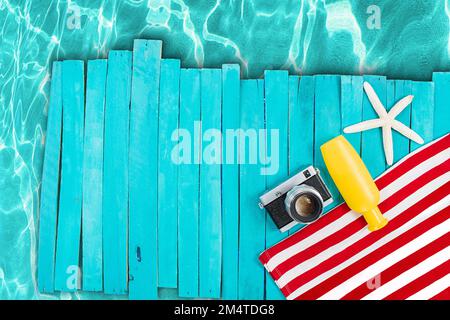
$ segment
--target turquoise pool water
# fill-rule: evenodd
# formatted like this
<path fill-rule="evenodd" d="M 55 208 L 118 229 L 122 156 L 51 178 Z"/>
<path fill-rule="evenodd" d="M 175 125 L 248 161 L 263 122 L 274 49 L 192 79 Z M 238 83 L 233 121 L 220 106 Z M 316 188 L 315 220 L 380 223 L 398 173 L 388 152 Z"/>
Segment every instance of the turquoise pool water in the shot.
<path fill-rule="evenodd" d="M 241 64 L 244 77 L 259 78 L 265 69 L 286 69 L 298 74 L 337 73 L 349 74 L 368 73 L 384 74 L 388 77 L 429 80 L 433 71 L 450 70 L 450 44 L 449 40 L 450 4 L 448 0 L 371 1 L 265 0 L 190 0 L 58 1 L 0 0 L 0 299 L 63 298 L 95 298 L 100 296 L 81 294 L 40 295 L 36 289 L 36 242 L 38 197 L 40 182 L 49 88 L 50 65 L 54 59 L 90 59 L 105 57 L 109 49 L 131 49 L 134 38 L 151 38 L 164 40 L 163 57 L 181 58 L 184 67 L 219 67 L 223 63 L 236 62 Z"/>

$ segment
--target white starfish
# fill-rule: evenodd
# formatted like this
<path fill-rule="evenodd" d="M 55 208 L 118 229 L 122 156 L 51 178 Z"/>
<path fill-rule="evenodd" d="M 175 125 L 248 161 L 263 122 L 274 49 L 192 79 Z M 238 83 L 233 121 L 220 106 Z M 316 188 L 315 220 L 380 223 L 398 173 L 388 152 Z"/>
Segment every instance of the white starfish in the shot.
<path fill-rule="evenodd" d="M 396 103 L 388 113 L 386 109 L 379 99 L 373 88 L 368 82 L 364 82 L 364 89 L 372 106 L 380 118 L 365 121 L 349 126 L 344 129 L 344 133 L 355 133 L 380 127 L 382 128 L 383 144 L 386 160 L 388 165 L 392 165 L 393 161 L 393 148 L 392 129 L 394 129 L 409 139 L 419 144 L 423 144 L 424 142 L 422 138 L 414 131 L 402 123 L 395 119 L 412 101 L 414 97 L 411 95 L 406 96 Z"/>

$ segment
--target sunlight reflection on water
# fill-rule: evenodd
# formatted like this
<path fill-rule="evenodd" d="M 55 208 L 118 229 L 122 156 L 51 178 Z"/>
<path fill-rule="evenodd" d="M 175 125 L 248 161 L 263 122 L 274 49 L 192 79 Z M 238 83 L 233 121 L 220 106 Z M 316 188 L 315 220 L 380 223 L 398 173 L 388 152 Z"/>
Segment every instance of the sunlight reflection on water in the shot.
<path fill-rule="evenodd" d="M 181 58 L 183 67 L 220 67 L 222 63 L 241 63 L 244 77 L 259 78 L 265 69 L 285 69 L 298 74 L 335 73 L 355 74 L 364 73 L 384 74 L 391 78 L 430 79 L 432 71 L 449 70 L 449 21 L 450 13 L 448 1 L 351 1 L 294 0 L 290 1 L 235 0 L 221 1 L 167 0 L 85 1 L 34 1 L 0 0 L 0 226 L 0 299 L 59 298 L 93 298 L 88 293 L 76 294 L 38 295 L 35 282 L 36 256 L 36 220 L 46 121 L 51 62 L 56 59 L 93 59 L 106 56 L 109 49 L 131 49 L 134 38 L 164 39 L 163 57 Z M 368 8 L 375 3 L 381 15 L 375 18 Z M 379 17 L 379 29 L 373 21 Z"/>

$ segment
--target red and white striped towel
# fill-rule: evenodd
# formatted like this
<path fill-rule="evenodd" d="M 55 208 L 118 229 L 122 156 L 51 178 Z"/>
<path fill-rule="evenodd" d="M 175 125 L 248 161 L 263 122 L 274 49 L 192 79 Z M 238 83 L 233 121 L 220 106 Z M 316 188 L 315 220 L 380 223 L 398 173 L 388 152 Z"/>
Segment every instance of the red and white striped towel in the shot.
<path fill-rule="evenodd" d="M 376 184 L 380 190 L 381 200 L 379 207 L 389 221 L 385 227 L 375 232 L 369 232 L 364 217 L 350 210 L 346 204 L 338 206 L 320 219 L 262 253 L 259 258 L 287 299 L 450 299 L 450 134 L 430 143 L 407 156 L 377 179 Z"/>

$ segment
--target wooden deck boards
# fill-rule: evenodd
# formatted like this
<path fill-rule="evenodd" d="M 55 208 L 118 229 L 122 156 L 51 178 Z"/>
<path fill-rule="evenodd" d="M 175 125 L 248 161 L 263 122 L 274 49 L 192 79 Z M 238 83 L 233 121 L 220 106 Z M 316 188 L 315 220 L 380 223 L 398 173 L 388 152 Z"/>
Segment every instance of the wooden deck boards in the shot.
<path fill-rule="evenodd" d="M 389 80 L 381 76 L 348 76 L 330 75 L 304 76 L 288 75 L 288 71 L 267 71 L 263 80 L 241 80 L 239 65 L 223 65 L 221 69 L 181 69 L 179 59 L 161 59 L 162 41 L 137 40 L 133 51 L 111 51 L 108 60 L 89 61 L 86 75 L 82 61 L 54 62 L 42 186 L 38 262 L 38 285 L 41 292 L 86 290 L 103 291 L 108 294 L 128 294 L 130 299 L 184 298 L 263 299 L 282 299 L 282 295 L 257 259 L 261 252 L 303 226 L 297 226 L 288 233 L 280 234 L 267 214 L 256 205 L 261 194 L 312 163 L 319 168 L 335 199 L 335 206 L 342 200 L 326 170 L 319 149 L 322 143 L 342 133 L 343 127 L 377 117 L 363 90 L 363 81 L 369 81 L 388 109 L 405 95 L 415 95 L 413 102 L 397 118 L 416 131 L 428 142 L 449 132 L 450 119 L 450 73 L 435 73 L 432 82 Z M 345 136 L 360 154 L 375 178 L 387 168 L 379 129 Z M 394 163 L 419 146 L 394 133 Z M 272 164 L 279 168 L 273 174 L 263 174 Z M 249 141 L 251 134 L 256 136 L 256 146 Z M 82 280 L 77 271 L 83 265 Z M 87 77 L 86 103 L 84 83 Z M 275 156 L 273 146 L 279 151 Z"/>

